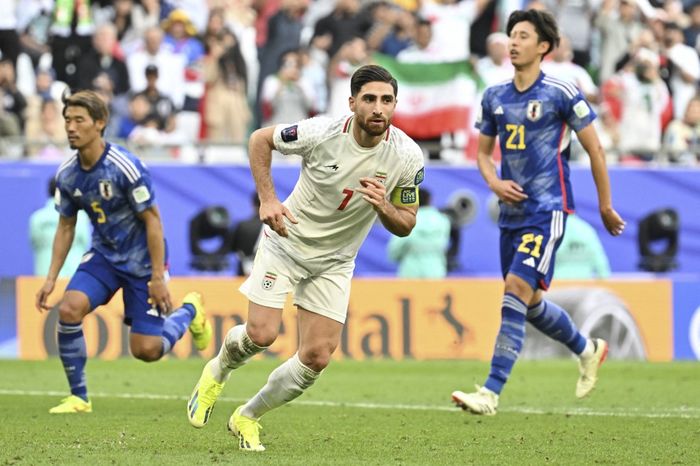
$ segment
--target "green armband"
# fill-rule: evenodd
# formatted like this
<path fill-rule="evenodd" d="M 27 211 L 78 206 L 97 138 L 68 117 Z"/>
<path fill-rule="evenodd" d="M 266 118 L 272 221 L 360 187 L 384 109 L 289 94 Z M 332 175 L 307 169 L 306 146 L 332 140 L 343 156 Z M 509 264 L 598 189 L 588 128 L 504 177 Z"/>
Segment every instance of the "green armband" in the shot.
<path fill-rule="evenodd" d="M 413 187 L 397 187 L 393 189 L 390 196 L 390 200 L 392 204 L 400 206 L 414 206 L 418 205 L 418 187 L 417 186 Z"/>

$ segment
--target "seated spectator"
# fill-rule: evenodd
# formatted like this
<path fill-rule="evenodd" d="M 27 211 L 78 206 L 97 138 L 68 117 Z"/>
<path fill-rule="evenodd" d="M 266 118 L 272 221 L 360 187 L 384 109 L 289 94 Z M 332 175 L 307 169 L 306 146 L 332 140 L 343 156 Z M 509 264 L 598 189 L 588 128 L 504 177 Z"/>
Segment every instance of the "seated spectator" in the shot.
<path fill-rule="evenodd" d="M 0 101 L 0 105 L 8 115 L 13 115 L 16 122 L 19 126 L 20 130 L 23 131 L 25 123 L 25 112 L 27 104 L 25 98 L 17 88 L 16 83 L 15 67 L 13 61 L 7 57 L 0 60 L 0 89 L 2 89 L 3 97 Z"/>
<path fill-rule="evenodd" d="M 486 42 L 488 55 L 478 60 L 476 64 L 476 70 L 483 81 L 486 88 L 509 79 L 512 79 L 514 75 L 514 69 L 510 61 L 508 49 L 508 38 L 505 33 L 498 32 L 488 35 Z"/>
<path fill-rule="evenodd" d="M 30 112 L 26 124 L 25 137 L 27 141 L 27 155 L 52 156 L 61 156 L 64 152 L 56 147 L 62 147 L 66 145 L 67 136 L 63 119 L 61 112 L 62 105 L 50 98 L 42 98 L 38 113 Z"/>
<path fill-rule="evenodd" d="M 665 131 L 663 151 L 671 162 L 686 164 L 694 164 L 700 161 L 700 96 L 695 96 L 688 103 L 683 119 L 677 119 L 671 122 Z"/>
<path fill-rule="evenodd" d="M 133 130 L 139 125 L 143 124 L 150 115 L 151 117 L 151 104 L 144 94 L 137 94 L 132 96 L 128 105 L 128 114 L 124 116 L 120 119 L 118 131 L 116 136 L 120 139 L 127 139 Z M 157 119 L 153 118 L 156 122 L 157 127 Z"/>
<path fill-rule="evenodd" d="M 143 96 L 150 104 L 150 109 L 149 114 L 155 117 L 157 124 L 157 128 L 161 131 L 172 132 L 175 127 L 175 120 L 176 110 L 172 101 L 165 95 L 160 92 L 157 87 L 157 83 L 159 79 L 159 69 L 154 65 L 150 65 L 146 67 L 145 73 L 147 84 L 145 89 L 137 94 Z"/>
<path fill-rule="evenodd" d="M 82 57 L 79 64 L 78 84 L 81 89 L 96 89 L 97 85 L 95 80 L 104 74 L 112 83 L 112 92 L 115 97 L 125 95 L 129 89 L 129 77 L 127 67 L 123 60 L 114 55 L 118 46 L 116 28 L 111 24 L 104 24 L 98 27 L 93 38 L 93 48 Z"/>
<path fill-rule="evenodd" d="M 599 102 L 599 93 L 597 87 L 588 73 L 583 67 L 573 62 L 574 53 L 571 47 L 571 43 L 567 37 L 562 34 L 559 46 L 552 51 L 550 59 L 543 60 L 541 68 L 544 73 L 553 77 L 573 84 L 579 89 L 589 102 L 595 103 Z"/>
<path fill-rule="evenodd" d="M 432 24 L 426 19 L 421 19 L 417 21 L 416 32 L 413 43 L 398 53 L 397 60 L 406 63 L 430 63 L 440 61 L 440 57 L 436 52 L 435 48 L 431 46 L 432 38 Z"/>
<path fill-rule="evenodd" d="M 370 58 L 367 49 L 366 41 L 358 37 L 344 44 L 337 53 L 331 60 L 329 66 L 329 99 L 328 114 L 332 116 L 337 117 L 350 113 L 348 102 L 348 92 L 350 88 L 350 79 L 355 70 L 368 63 Z"/>

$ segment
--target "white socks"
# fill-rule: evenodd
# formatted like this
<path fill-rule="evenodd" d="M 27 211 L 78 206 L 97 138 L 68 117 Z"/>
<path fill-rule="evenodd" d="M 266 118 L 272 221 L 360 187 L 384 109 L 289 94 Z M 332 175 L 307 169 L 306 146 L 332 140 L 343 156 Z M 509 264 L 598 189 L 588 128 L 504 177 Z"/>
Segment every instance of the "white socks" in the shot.
<path fill-rule="evenodd" d="M 245 324 L 241 324 L 232 328 L 227 334 L 223 344 L 217 356 L 210 361 L 207 365 L 210 369 L 213 376 L 218 383 L 226 382 L 230 376 L 230 372 L 246 363 L 250 358 L 266 349 L 253 343 L 247 334 Z"/>
<path fill-rule="evenodd" d="M 589 358 L 594 355 L 595 349 L 595 347 L 592 339 L 588 338 L 586 341 L 586 345 L 584 349 L 579 356 L 582 359 Z"/>
<path fill-rule="evenodd" d="M 320 374 L 304 365 L 298 358 L 297 352 L 291 358 L 278 367 L 271 373 L 265 386 L 251 399 L 244 405 L 241 414 L 247 417 L 257 419 L 267 412 L 297 398 L 316 381 Z"/>

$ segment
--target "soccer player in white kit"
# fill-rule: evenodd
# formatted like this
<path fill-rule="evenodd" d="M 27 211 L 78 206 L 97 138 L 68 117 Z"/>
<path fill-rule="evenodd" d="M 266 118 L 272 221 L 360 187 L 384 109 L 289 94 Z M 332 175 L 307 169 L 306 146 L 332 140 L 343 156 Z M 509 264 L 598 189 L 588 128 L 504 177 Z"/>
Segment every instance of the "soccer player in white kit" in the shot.
<path fill-rule="evenodd" d="M 288 293 L 293 292 L 298 312 L 299 345 L 298 352 L 271 373 L 265 386 L 246 403 L 236 409 L 228 421 L 228 428 L 239 440 L 239 449 L 249 451 L 264 451 L 259 436 L 259 419 L 263 414 L 296 398 L 312 385 L 326 366 L 339 343 L 348 308 L 351 281 L 357 252 L 377 216 L 388 231 L 398 236 L 408 236 L 416 222 L 418 186 L 424 178 L 423 154 L 416 143 L 400 130 L 390 125 L 396 104 L 397 82 L 386 69 L 369 64 L 357 70 L 352 77 L 349 107 L 353 114 L 339 119 L 317 117 L 289 125 L 280 125 L 259 129 L 251 135 L 249 146 L 250 163 L 261 204 L 259 214 L 265 225 L 251 275 L 239 289 L 249 298 L 248 321 L 229 330 L 217 356 L 207 363 L 187 405 L 188 419 L 193 426 L 201 429 L 208 421 L 215 403 L 232 371 L 272 344 L 278 336 L 284 304 Z M 303 160 L 299 179 L 291 195 L 282 203 L 277 197 L 270 173 L 272 149 L 285 154 L 299 154 Z"/>

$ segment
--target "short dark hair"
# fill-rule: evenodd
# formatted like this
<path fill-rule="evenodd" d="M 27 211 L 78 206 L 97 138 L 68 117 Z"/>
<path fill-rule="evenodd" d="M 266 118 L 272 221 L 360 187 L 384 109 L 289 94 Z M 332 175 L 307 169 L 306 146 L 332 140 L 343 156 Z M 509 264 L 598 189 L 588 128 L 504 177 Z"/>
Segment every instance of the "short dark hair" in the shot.
<path fill-rule="evenodd" d="M 394 97 L 396 97 L 398 92 L 398 85 L 396 80 L 388 70 L 378 65 L 365 65 L 356 70 L 352 76 L 351 81 L 351 94 L 354 98 L 358 94 L 364 85 L 371 82 L 382 82 L 391 84 L 394 91 Z"/>
<path fill-rule="evenodd" d="M 67 109 L 72 106 L 85 108 L 90 116 L 94 121 L 101 120 L 107 123 L 109 118 L 109 109 L 104 101 L 97 92 L 90 90 L 81 90 L 69 95 L 64 95 L 62 99 L 64 104 L 62 115 L 65 117 Z M 102 132 L 104 134 L 104 128 Z"/>
<path fill-rule="evenodd" d="M 549 42 L 549 47 L 542 57 L 550 53 L 554 48 L 558 47 L 560 41 L 560 37 L 555 18 L 549 12 L 531 9 L 532 10 L 515 10 L 509 17 L 506 30 L 507 35 L 510 37 L 511 32 L 515 25 L 521 22 L 530 22 L 534 27 L 538 36 L 538 43 L 543 42 Z"/>

